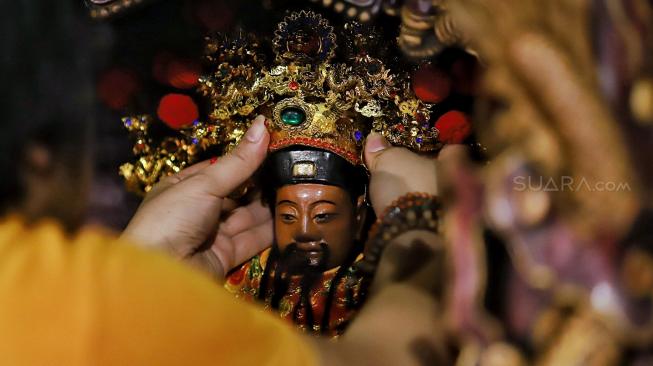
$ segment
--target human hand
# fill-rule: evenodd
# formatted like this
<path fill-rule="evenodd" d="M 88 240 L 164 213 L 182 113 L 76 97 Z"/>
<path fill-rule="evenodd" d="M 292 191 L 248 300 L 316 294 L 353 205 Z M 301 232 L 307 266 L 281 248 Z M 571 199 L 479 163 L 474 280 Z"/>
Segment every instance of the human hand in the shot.
<path fill-rule="evenodd" d="M 380 217 L 384 210 L 396 199 L 410 192 L 421 192 L 436 195 L 438 192 L 435 161 L 418 155 L 404 148 L 392 147 L 388 141 L 381 135 L 377 133 L 371 133 L 367 139 L 364 154 L 366 165 L 371 174 L 370 189 L 370 199 L 376 215 Z"/>
<path fill-rule="evenodd" d="M 175 175 L 163 179 L 148 194 L 124 232 L 124 236 L 145 246 L 165 250 L 177 258 L 187 260 L 221 279 L 230 270 L 270 245 L 273 238 L 272 219 L 268 208 L 264 207 L 258 200 L 246 206 L 238 207 L 227 196 L 250 178 L 265 158 L 269 141 L 269 135 L 264 124 L 265 118 L 259 115 L 238 146 L 230 153 L 220 158 L 216 164 L 206 161 L 192 166 Z M 224 222 L 219 221 L 226 216 Z"/>
<path fill-rule="evenodd" d="M 404 283 L 394 283 L 385 287 L 369 299 L 356 317 L 349 326 L 346 333 L 334 343 L 323 340 L 316 340 L 322 359 L 323 365 L 354 365 L 359 364 L 382 365 L 450 365 L 447 347 L 447 336 L 446 327 L 443 321 L 441 304 L 429 293 L 417 287 Z"/>

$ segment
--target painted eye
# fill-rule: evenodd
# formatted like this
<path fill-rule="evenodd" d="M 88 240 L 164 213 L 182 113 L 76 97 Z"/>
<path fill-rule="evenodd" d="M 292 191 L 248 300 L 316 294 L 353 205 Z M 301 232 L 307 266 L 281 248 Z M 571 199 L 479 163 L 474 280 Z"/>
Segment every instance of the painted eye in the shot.
<path fill-rule="evenodd" d="M 281 111 L 281 115 L 280 116 L 283 123 L 287 125 L 293 126 L 297 126 L 305 122 L 306 118 L 306 113 L 301 108 L 295 107 L 287 107 Z"/>
<path fill-rule="evenodd" d="M 332 221 L 337 215 L 338 214 L 327 213 L 324 213 L 320 214 L 316 214 L 314 218 L 316 222 L 320 223 L 324 223 Z"/>
<path fill-rule="evenodd" d="M 283 222 L 289 223 L 294 221 L 295 219 L 294 215 L 288 214 L 280 214 L 280 216 Z"/>

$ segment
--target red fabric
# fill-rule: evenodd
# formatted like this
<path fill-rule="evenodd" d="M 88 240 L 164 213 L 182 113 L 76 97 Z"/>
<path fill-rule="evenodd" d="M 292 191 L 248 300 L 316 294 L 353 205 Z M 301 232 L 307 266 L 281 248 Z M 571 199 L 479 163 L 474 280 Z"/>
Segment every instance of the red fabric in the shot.
<path fill-rule="evenodd" d="M 465 140 L 471 132 L 472 126 L 469 118 L 463 113 L 459 111 L 449 111 L 440 117 L 435 124 L 435 126 L 439 131 L 439 140 L 445 143 L 452 144 L 458 144 Z"/>
<path fill-rule="evenodd" d="M 199 118 L 199 113 L 197 105 L 191 97 L 181 94 L 167 94 L 160 101 L 157 113 L 160 119 L 170 127 L 174 129 L 178 129 L 191 124 Z"/>

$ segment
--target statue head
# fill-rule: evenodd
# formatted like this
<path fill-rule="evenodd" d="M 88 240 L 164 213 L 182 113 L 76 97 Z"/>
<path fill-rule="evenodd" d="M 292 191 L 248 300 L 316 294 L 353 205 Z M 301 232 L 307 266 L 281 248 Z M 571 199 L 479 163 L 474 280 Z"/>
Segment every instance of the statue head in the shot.
<path fill-rule="evenodd" d="M 327 150 L 295 145 L 270 154 L 264 166 L 262 183 L 264 198 L 273 213 L 274 223 L 275 246 L 291 271 L 309 268 L 325 270 L 349 263 L 363 249 L 357 239 L 361 231 L 364 219 L 364 198 L 367 176 L 361 166 L 352 164 L 337 154 Z"/>

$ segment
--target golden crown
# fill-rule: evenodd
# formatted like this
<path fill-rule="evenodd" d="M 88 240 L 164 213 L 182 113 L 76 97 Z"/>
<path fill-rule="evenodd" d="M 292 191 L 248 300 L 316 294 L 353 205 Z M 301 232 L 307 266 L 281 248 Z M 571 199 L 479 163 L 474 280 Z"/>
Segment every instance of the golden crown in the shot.
<path fill-rule="evenodd" d="M 123 120 L 128 129 L 137 134 L 137 146 L 148 146 L 135 152 L 139 158 L 136 163 L 123 165 L 121 172 L 133 189 L 146 191 L 163 175 L 174 173 L 195 160 L 197 153 L 218 145 L 223 153 L 236 145 L 257 113 L 270 117 L 267 125 L 271 135 L 270 152 L 294 145 L 310 146 L 334 152 L 355 165 L 360 164 L 364 136 L 373 130 L 382 134 L 394 145 L 404 146 L 419 152 L 435 152 L 443 145 L 438 140 L 438 130 L 429 123 L 432 106 L 416 98 L 411 88 L 408 73 L 392 72 L 384 61 L 385 46 L 379 32 L 355 22 L 344 24 L 339 44 L 333 27 L 319 14 L 307 10 L 289 14 L 278 26 L 269 45 L 255 37 L 241 32 L 235 37 L 219 35 L 206 38 L 205 59 L 209 72 L 200 78 L 199 93 L 209 102 L 208 122 L 196 122 L 182 129 L 172 151 L 162 144 L 171 145 L 171 140 L 165 140 L 159 147 L 153 147 L 143 117 L 133 117 Z"/>

